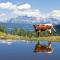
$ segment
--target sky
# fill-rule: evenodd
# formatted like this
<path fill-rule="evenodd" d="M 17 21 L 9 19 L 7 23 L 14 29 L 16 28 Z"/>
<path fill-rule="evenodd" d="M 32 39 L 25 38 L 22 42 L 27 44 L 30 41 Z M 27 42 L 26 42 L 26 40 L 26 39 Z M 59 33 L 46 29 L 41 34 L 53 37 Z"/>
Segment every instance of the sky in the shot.
<path fill-rule="evenodd" d="M 28 16 L 31 17 L 29 16 L 38 17 L 44 17 L 42 18 L 51 17 L 60 18 L 60 0 L 0 0 L 0 21 L 6 21 L 12 18 L 16 18 L 18 16 Z"/>
<path fill-rule="evenodd" d="M 22 4 L 26 3 L 31 4 L 33 8 L 39 9 L 44 12 L 48 12 L 55 9 L 55 10 L 60 9 L 59 5 L 60 7 L 60 0 L 0 0 L 0 4 L 1 3 L 5 2 L 3 3 L 8 2 L 10 2 L 14 4 Z"/>

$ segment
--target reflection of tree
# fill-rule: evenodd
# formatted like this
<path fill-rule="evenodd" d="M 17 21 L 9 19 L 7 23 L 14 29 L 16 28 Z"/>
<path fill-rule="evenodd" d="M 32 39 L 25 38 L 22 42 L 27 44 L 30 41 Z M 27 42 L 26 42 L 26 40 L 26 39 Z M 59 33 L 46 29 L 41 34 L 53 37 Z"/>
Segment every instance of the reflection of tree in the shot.
<path fill-rule="evenodd" d="M 48 45 L 43 45 L 39 43 L 39 40 L 38 42 L 35 46 L 34 51 L 35 53 L 40 52 L 52 53 L 53 49 L 52 50 L 51 42 L 48 42 Z"/>

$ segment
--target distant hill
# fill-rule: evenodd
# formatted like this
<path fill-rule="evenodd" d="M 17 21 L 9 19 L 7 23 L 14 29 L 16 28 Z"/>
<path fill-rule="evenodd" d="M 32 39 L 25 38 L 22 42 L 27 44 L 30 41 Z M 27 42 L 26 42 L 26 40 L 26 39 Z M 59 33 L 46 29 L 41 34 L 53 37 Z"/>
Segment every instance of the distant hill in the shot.
<path fill-rule="evenodd" d="M 53 27 L 56 29 L 56 34 L 59 35 L 60 35 L 60 25 L 57 25 Z"/>
<path fill-rule="evenodd" d="M 60 23 L 60 19 L 53 18 L 49 18 L 45 19 L 47 18 L 42 18 L 39 20 L 36 19 L 36 17 L 32 17 L 24 16 L 19 16 L 15 18 L 12 18 L 5 23 L 12 23 L 25 24 L 35 24 L 39 23 L 40 24 L 44 24 L 49 23 L 55 25 L 59 25 Z"/>
<path fill-rule="evenodd" d="M 33 25 L 33 24 L 24 23 L 26 24 L 22 23 L 0 23 L 0 25 L 3 25 L 7 27 L 8 28 L 13 28 L 17 27 L 18 28 L 22 28 L 26 30 L 30 30 L 33 31 L 34 30 Z M 54 25 L 54 29 L 55 28 L 57 32 L 60 32 L 60 25 Z"/>
<path fill-rule="evenodd" d="M 9 29 L 11 29 L 15 27 L 20 28 L 27 30 L 34 31 L 33 24 L 43 24 L 50 23 L 54 25 L 54 27 L 56 30 L 59 36 L 60 34 L 60 20 L 55 18 L 50 18 L 38 20 L 35 19 L 35 17 L 22 16 L 19 16 L 15 18 L 12 18 L 6 22 L 0 22 L 0 25 L 4 25 L 5 26 Z"/>
<path fill-rule="evenodd" d="M 31 24 L 24 23 L 26 24 L 22 23 L 0 23 L 0 25 L 4 25 L 5 26 L 9 29 L 16 28 L 22 28 L 23 29 L 32 31 L 33 29 L 33 25 Z"/>

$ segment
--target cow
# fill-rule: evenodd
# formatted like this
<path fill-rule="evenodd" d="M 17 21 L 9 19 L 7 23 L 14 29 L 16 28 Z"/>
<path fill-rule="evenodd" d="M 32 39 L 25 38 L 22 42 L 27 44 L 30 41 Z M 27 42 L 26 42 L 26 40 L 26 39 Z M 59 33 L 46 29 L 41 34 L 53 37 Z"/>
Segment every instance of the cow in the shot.
<path fill-rule="evenodd" d="M 52 53 L 53 51 L 53 50 L 50 40 L 47 45 L 40 44 L 39 40 L 37 43 L 38 44 L 36 44 L 34 49 L 33 52 L 37 53 L 41 52 Z"/>
<path fill-rule="evenodd" d="M 53 26 L 52 24 L 36 24 L 32 26 L 34 27 L 37 37 L 39 37 L 40 32 L 45 31 L 49 32 L 48 33 L 48 36 L 51 36 L 52 30 L 53 29 L 56 33 L 56 31 Z"/>

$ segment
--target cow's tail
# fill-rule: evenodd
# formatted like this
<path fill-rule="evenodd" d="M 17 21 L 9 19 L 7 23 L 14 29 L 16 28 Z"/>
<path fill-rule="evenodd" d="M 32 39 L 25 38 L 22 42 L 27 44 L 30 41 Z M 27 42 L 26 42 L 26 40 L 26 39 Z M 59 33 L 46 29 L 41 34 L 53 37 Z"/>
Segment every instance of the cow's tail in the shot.
<path fill-rule="evenodd" d="M 56 31 L 56 30 L 52 24 L 52 29 L 53 29 L 55 33 Z"/>

